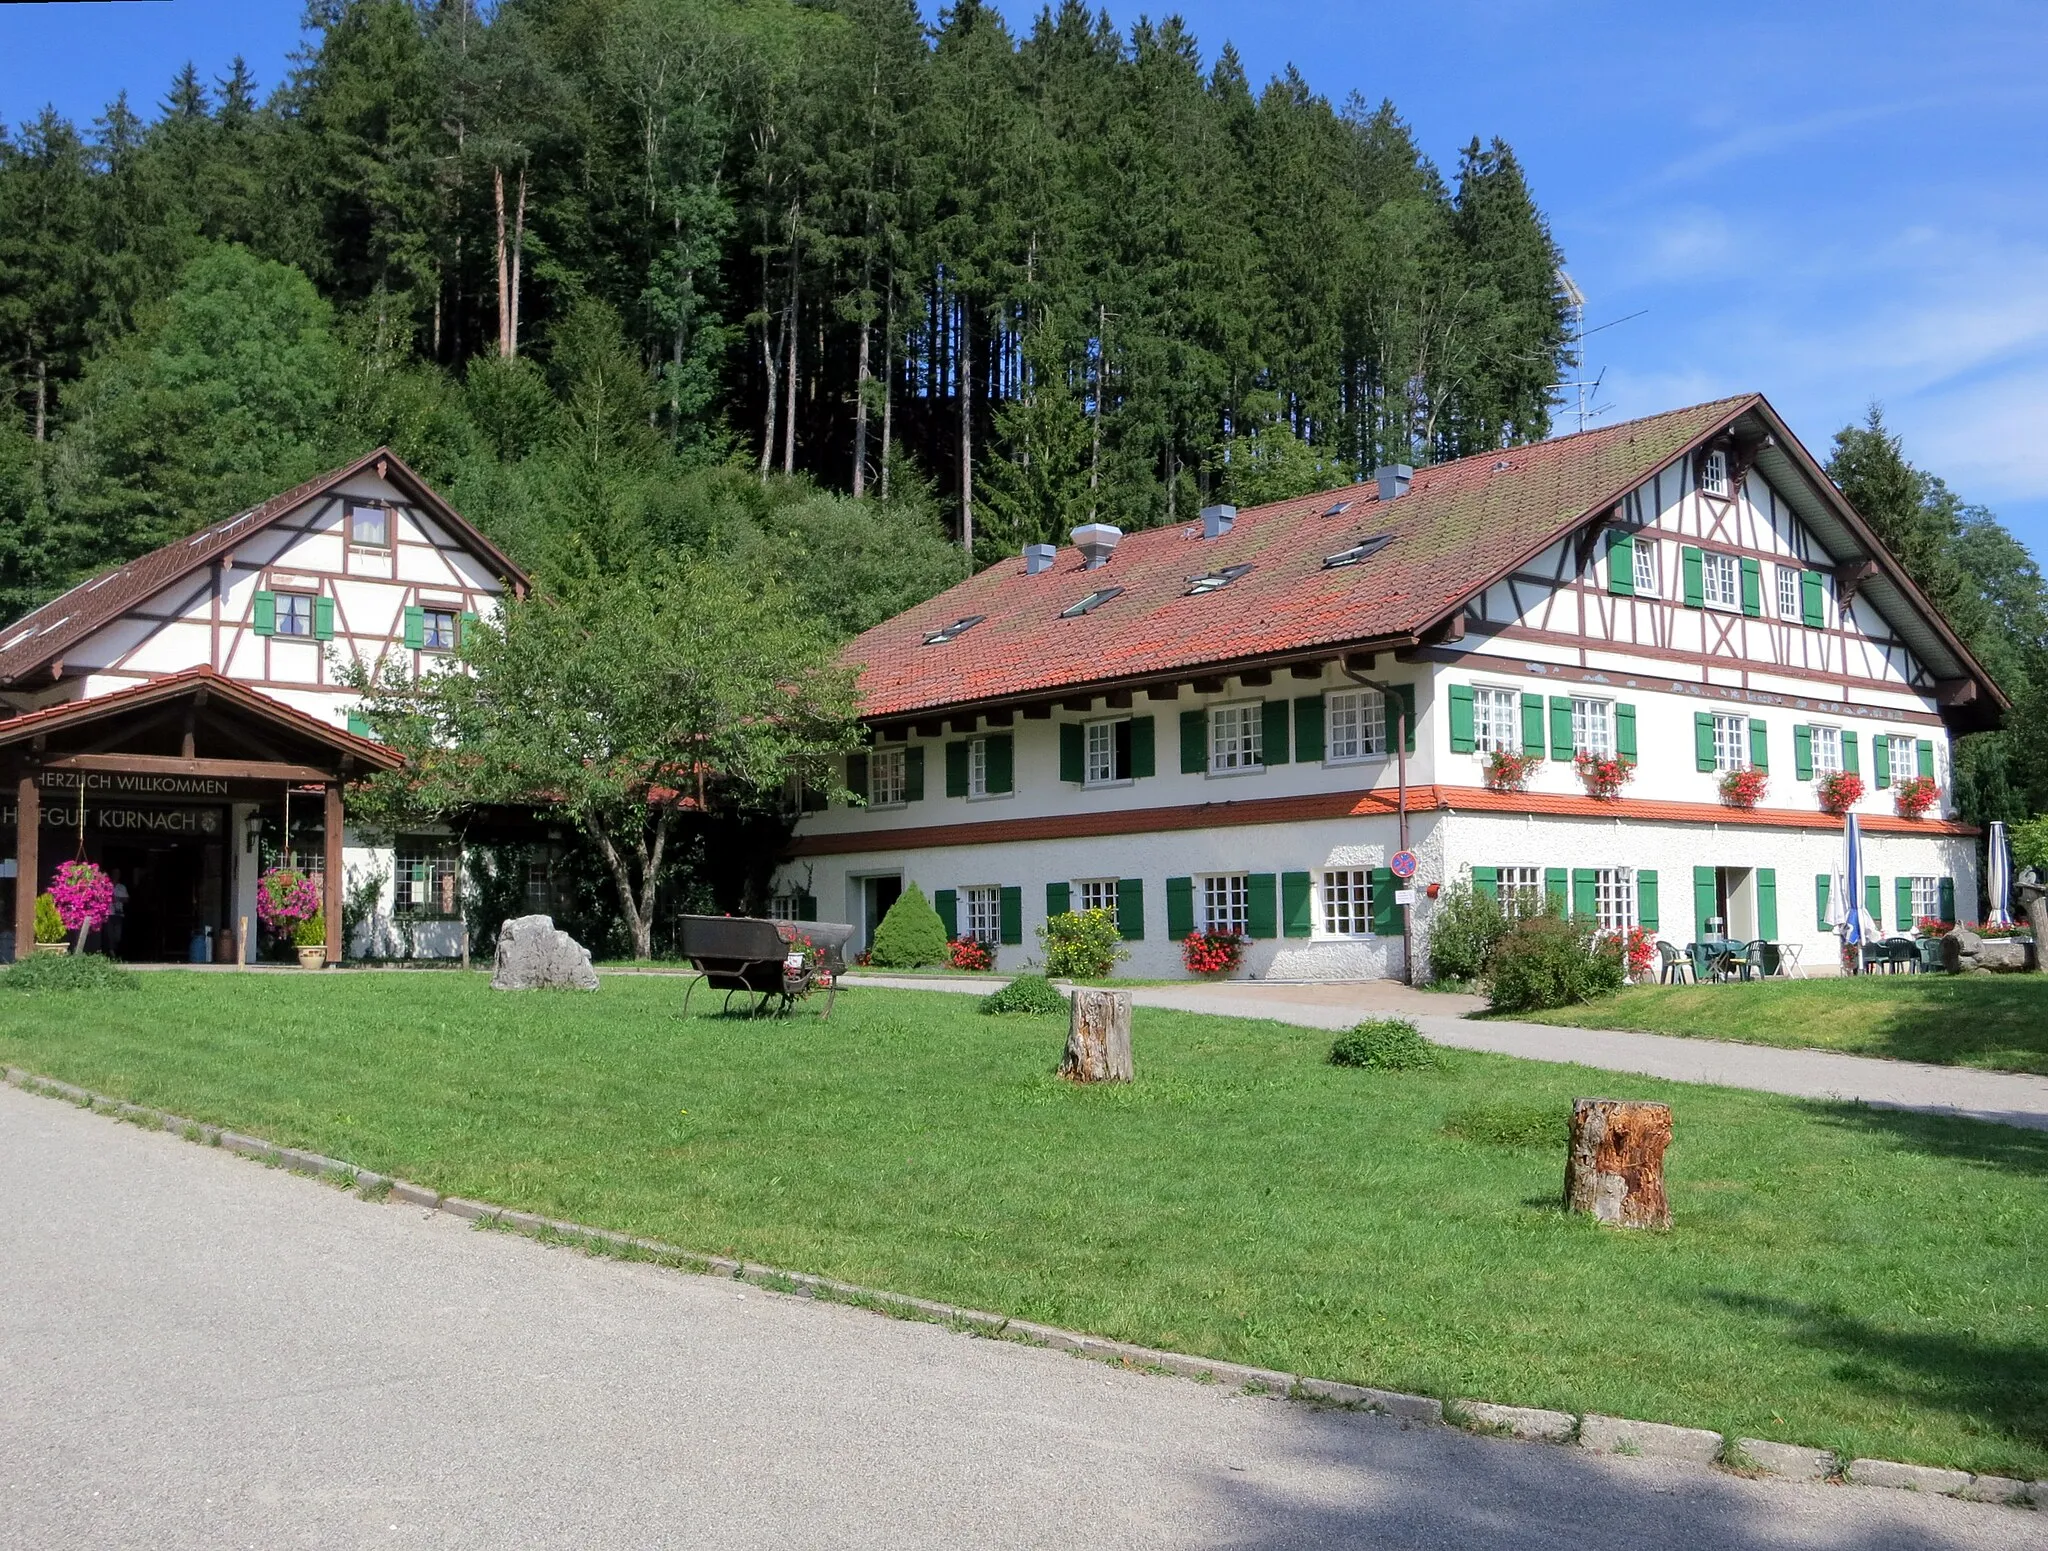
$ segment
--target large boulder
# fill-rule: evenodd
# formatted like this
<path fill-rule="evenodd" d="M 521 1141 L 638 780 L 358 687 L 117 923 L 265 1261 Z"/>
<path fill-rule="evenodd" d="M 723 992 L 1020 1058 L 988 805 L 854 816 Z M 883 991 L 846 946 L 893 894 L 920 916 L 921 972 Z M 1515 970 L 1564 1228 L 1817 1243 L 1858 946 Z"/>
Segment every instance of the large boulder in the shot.
<path fill-rule="evenodd" d="M 587 949 L 556 927 L 546 914 L 507 919 L 499 931 L 491 985 L 496 990 L 564 989 L 597 990 L 599 983 Z"/>
<path fill-rule="evenodd" d="M 1941 943 L 1943 966 L 1951 974 L 1974 973 L 2020 973 L 2036 968 L 2035 947 L 2021 941 L 2008 938 L 1986 938 L 1959 925 L 1943 936 Z"/>

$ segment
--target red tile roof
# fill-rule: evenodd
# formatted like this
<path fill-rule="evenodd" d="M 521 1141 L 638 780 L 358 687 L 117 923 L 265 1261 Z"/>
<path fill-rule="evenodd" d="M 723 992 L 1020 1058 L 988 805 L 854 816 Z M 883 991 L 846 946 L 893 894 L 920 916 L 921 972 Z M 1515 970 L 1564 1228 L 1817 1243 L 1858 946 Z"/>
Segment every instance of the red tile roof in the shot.
<path fill-rule="evenodd" d="M 1372 485 L 1359 485 L 1241 511 L 1227 536 L 1204 542 L 1199 523 L 1126 534 L 1109 564 L 1087 572 L 1077 549 L 1062 548 L 1051 570 L 1027 577 L 1021 560 L 1005 560 L 855 639 L 842 658 L 859 667 L 863 710 L 870 718 L 1037 698 L 1085 686 L 1105 686 L 1366 643 L 1407 644 L 1492 580 L 1609 508 L 1640 481 L 1763 402 L 1758 394 L 1741 396 L 1417 470 L 1408 493 L 1383 504 Z M 1393 541 L 1363 564 L 1324 570 L 1322 559 L 1382 533 Z M 1250 573 L 1213 593 L 1185 596 L 1190 577 L 1246 563 Z M 1126 591 L 1077 620 L 1058 616 L 1095 589 L 1120 586 Z M 924 637 L 975 613 L 987 617 L 954 640 L 927 648 Z M 1341 515 L 1321 515 L 1340 502 L 1352 503 Z"/>

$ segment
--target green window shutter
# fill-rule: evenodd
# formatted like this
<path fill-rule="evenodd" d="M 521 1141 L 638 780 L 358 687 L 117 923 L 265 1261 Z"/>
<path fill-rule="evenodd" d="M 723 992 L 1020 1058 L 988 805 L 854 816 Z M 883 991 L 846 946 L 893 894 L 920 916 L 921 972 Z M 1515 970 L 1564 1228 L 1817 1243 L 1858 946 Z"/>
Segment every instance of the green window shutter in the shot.
<path fill-rule="evenodd" d="M 369 738 L 374 736 L 369 722 L 360 712 L 352 710 L 347 714 L 347 731 L 356 737 Z"/>
<path fill-rule="evenodd" d="M 1824 931 L 1829 929 L 1828 920 L 1831 882 L 1829 874 L 1816 874 L 1816 931 Z"/>
<path fill-rule="evenodd" d="M 424 608 L 420 606 L 406 606 L 403 612 L 404 643 L 407 648 L 416 650 L 423 649 L 425 639 L 424 616 Z"/>
<path fill-rule="evenodd" d="M 964 798 L 968 794 L 969 760 L 968 743 L 962 739 L 945 744 L 946 766 L 946 795 L 950 798 Z"/>
<path fill-rule="evenodd" d="M 1143 882 L 1137 878 L 1119 879 L 1117 886 L 1117 913 L 1120 938 L 1125 941 L 1143 941 L 1145 930 Z"/>
<path fill-rule="evenodd" d="M 1767 724 L 1763 719 L 1751 718 L 1749 725 L 1749 743 L 1751 764 L 1756 770 L 1768 772 L 1769 766 Z"/>
<path fill-rule="evenodd" d="M 1875 787 L 1884 788 L 1890 785 L 1890 737 L 1884 734 L 1874 734 L 1872 740 L 1873 779 Z"/>
<path fill-rule="evenodd" d="M 1472 686 L 1453 684 L 1448 690 L 1450 748 L 1453 753 L 1471 753 L 1476 747 L 1475 718 L 1475 691 Z"/>
<path fill-rule="evenodd" d="M 1170 877 L 1166 879 L 1167 921 L 1168 937 L 1175 941 L 1183 940 L 1194 931 L 1194 920 L 1192 878 L 1186 877 Z"/>
<path fill-rule="evenodd" d="M 1401 908 L 1394 899 L 1396 883 L 1390 868 L 1375 868 L 1370 875 L 1370 902 L 1369 911 L 1372 931 L 1376 936 L 1391 937 L 1400 935 L 1402 928 Z"/>
<path fill-rule="evenodd" d="M 814 895 L 807 893 L 801 893 L 796 897 L 797 920 L 814 922 L 818 920 L 818 901 Z"/>
<path fill-rule="evenodd" d="M 1544 697 L 1539 694 L 1524 693 L 1521 697 L 1521 720 L 1523 753 L 1527 757 L 1542 758 L 1546 752 L 1544 712 Z"/>
<path fill-rule="evenodd" d="M 1274 874 L 1254 873 L 1247 876 L 1247 934 L 1254 939 L 1271 939 L 1277 935 L 1276 895 L 1277 878 Z"/>
<path fill-rule="evenodd" d="M 1591 918 L 1597 913 L 1597 877 L 1594 869 L 1574 869 L 1572 876 L 1572 915 Z"/>
<path fill-rule="evenodd" d="M 1801 582 L 1802 620 L 1804 625 L 1811 628 L 1822 628 L 1825 623 L 1825 598 L 1823 578 L 1821 572 L 1810 570 L 1800 572 Z"/>
<path fill-rule="evenodd" d="M 1918 775 L 1932 778 L 1935 773 L 1934 758 L 1934 746 L 1931 740 L 1916 740 L 1916 769 Z"/>
<path fill-rule="evenodd" d="M 1617 703 L 1614 708 L 1616 750 L 1619 757 L 1632 762 L 1638 758 L 1636 708 L 1631 704 Z"/>
<path fill-rule="evenodd" d="M 1895 879 L 1894 891 L 1895 907 L 1895 923 L 1898 930 L 1910 931 L 1914 925 L 1912 880 L 1910 876 L 1901 876 Z"/>
<path fill-rule="evenodd" d="M 1000 942 L 1005 945 L 1020 945 L 1023 940 L 1022 913 L 1022 889 L 1017 886 L 1003 886 L 999 892 L 999 932 Z"/>
<path fill-rule="evenodd" d="M 1638 869 L 1636 875 L 1637 911 L 1638 924 L 1647 930 L 1656 931 L 1660 925 L 1660 903 L 1658 873 L 1650 869 Z"/>
<path fill-rule="evenodd" d="M 1262 764 L 1270 767 L 1290 763 L 1290 728 L 1289 705 L 1287 699 L 1272 699 L 1262 702 Z"/>
<path fill-rule="evenodd" d="M 1860 775 L 1860 761 L 1859 742 L 1857 733 L 1851 730 L 1844 730 L 1841 734 L 1841 747 L 1844 773 Z"/>
<path fill-rule="evenodd" d="M 924 779 L 925 773 L 925 748 L 919 744 L 905 748 L 905 801 L 910 802 L 922 801 L 925 795 Z"/>
<path fill-rule="evenodd" d="M 1813 770 L 1811 729 L 1805 725 L 1798 725 L 1793 729 L 1795 757 L 1795 775 L 1800 782 L 1813 780 Z"/>
<path fill-rule="evenodd" d="M 1881 928 L 1883 918 L 1881 879 L 1878 875 L 1872 874 L 1865 878 L 1865 910 Z"/>
<path fill-rule="evenodd" d="M 957 891 L 952 889 L 936 890 L 932 897 L 935 912 L 940 919 L 946 936 L 951 941 L 959 936 L 958 925 Z"/>
<path fill-rule="evenodd" d="M 253 629 L 258 636 L 270 636 L 276 633 L 276 594 L 270 591 L 259 591 L 254 595 L 253 616 Z"/>
<path fill-rule="evenodd" d="M 1762 611 L 1761 565 L 1757 559 L 1743 556 L 1740 560 L 1740 595 L 1743 614 L 1752 617 L 1759 617 Z"/>
<path fill-rule="evenodd" d="M 1711 712 L 1695 711 L 1696 762 L 1698 770 L 1711 772 L 1717 767 L 1713 716 Z"/>
<path fill-rule="evenodd" d="M 1295 758 L 1300 763 L 1319 763 L 1325 758 L 1325 701 L 1321 694 L 1295 698 L 1294 714 Z"/>
<path fill-rule="evenodd" d="M 1958 920 L 1956 912 L 1956 885 L 1953 877 L 1942 877 L 1939 883 L 1939 905 L 1940 917 L 1943 921 L 1952 923 Z"/>
<path fill-rule="evenodd" d="M 851 754 L 847 758 L 846 784 L 856 798 L 865 801 L 869 795 L 869 756 L 865 754 Z"/>
<path fill-rule="evenodd" d="M 1085 730 L 1080 724 L 1062 723 L 1059 728 L 1059 769 L 1061 782 L 1078 785 L 1085 783 Z"/>
<path fill-rule="evenodd" d="M 1005 734 L 990 734 L 986 739 L 986 775 L 987 791 L 992 794 L 1010 793 L 1013 789 L 1014 747 L 1013 735 Z"/>
<path fill-rule="evenodd" d="M 799 802 L 801 811 L 806 812 L 824 811 L 828 805 L 825 795 L 810 785 L 809 781 L 801 781 L 800 785 Z"/>
<path fill-rule="evenodd" d="M 1471 879 L 1475 891 L 1497 901 L 1499 896 L 1498 879 L 1498 870 L 1493 867 L 1474 866 L 1471 870 Z"/>
<path fill-rule="evenodd" d="M 1048 919 L 1070 912 L 1071 907 L 1071 890 L 1069 882 L 1059 881 L 1046 883 L 1046 914 Z"/>
<path fill-rule="evenodd" d="M 1632 534 L 1610 529 L 1606 534 L 1608 575 L 1606 591 L 1615 596 L 1634 596 L 1634 538 Z"/>
<path fill-rule="evenodd" d="M 1206 773 L 1209 764 L 1208 731 L 1208 714 L 1206 710 L 1197 709 L 1180 712 L 1180 768 L 1182 773 Z"/>
<path fill-rule="evenodd" d="M 1572 701 L 1569 697 L 1553 696 L 1549 698 L 1551 758 L 1568 761 L 1573 758 L 1575 751 L 1573 732 Z"/>
<path fill-rule="evenodd" d="M 1703 552 L 1699 547 L 1683 546 L 1681 550 L 1682 596 L 1684 606 L 1692 608 L 1704 608 L 1704 594 Z"/>
<path fill-rule="evenodd" d="M 1695 940 L 1704 939 L 1707 934 L 1708 922 L 1716 918 L 1718 911 L 1717 871 L 1712 867 L 1694 866 L 1693 881 L 1695 924 Z"/>
<path fill-rule="evenodd" d="M 472 643 L 479 621 L 479 615 L 474 612 L 464 612 L 458 617 L 457 647 L 465 646 Z"/>
<path fill-rule="evenodd" d="M 317 640 L 326 641 L 332 640 L 335 634 L 334 599 L 330 596 L 322 594 L 314 598 L 314 635 Z"/>
<path fill-rule="evenodd" d="M 1779 930 L 1775 870 L 1770 868 L 1757 868 L 1755 875 L 1757 906 L 1757 936 L 1767 940 L 1777 941 Z"/>
<path fill-rule="evenodd" d="M 1405 718 L 1405 735 L 1404 744 L 1405 752 L 1413 754 L 1416 750 L 1417 706 L 1416 687 L 1412 684 L 1391 685 L 1395 699 L 1399 702 L 1401 713 Z M 1394 708 L 1388 707 L 1390 715 Z"/>
<path fill-rule="evenodd" d="M 1284 937 L 1304 938 L 1312 935 L 1311 877 L 1307 871 L 1284 872 L 1281 876 L 1282 929 Z"/>
<path fill-rule="evenodd" d="M 1546 906 L 1554 904 L 1560 911 L 1569 911 L 1569 871 L 1563 868 L 1546 868 L 1544 874 L 1544 885 Z"/>
<path fill-rule="evenodd" d="M 1156 774 L 1155 729 L 1154 717 L 1149 715 L 1131 718 L 1131 776 L 1135 779 L 1151 778 Z"/>

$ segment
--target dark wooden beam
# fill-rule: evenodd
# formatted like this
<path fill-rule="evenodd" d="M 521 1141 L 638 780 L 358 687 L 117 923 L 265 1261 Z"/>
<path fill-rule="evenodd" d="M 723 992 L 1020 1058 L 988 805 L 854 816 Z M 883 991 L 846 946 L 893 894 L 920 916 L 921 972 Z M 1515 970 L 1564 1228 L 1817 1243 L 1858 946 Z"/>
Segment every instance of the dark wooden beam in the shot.
<path fill-rule="evenodd" d="M 1972 678 L 1936 680 L 1935 697 L 1939 705 L 1958 707 L 1975 703 L 1979 696 L 1979 684 Z"/>
<path fill-rule="evenodd" d="M 1025 719 L 1038 720 L 1048 720 L 1053 716 L 1054 707 L 1051 702 L 1035 702 L 1023 706 L 1022 713 Z"/>
<path fill-rule="evenodd" d="M 1853 603 L 1862 585 L 1879 573 L 1879 567 L 1875 559 L 1865 559 L 1844 564 L 1835 568 L 1834 573 L 1840 606 L 1846 608 Z"/>
<path fill-rule="evenodd" d="M 324 799 L 323 845 L 324 852 L 323 907 L 325 934 L 325 959 L 330 964 L 338 964 L 343 957 L 342 920 L 338 892 L 343 880 L 343 839 L 344 813 L 341 784 L 329 781 L 325 786 Z"/>
<path fill-rule="evenodd" d="M 238 780 L 325 783 L 334 775 L 331 770 L 306 765 L 264 761 L 136 755 L 83 754 L 53 757 L 45 762 L 50 769 L 89 772 L 180 775 Z"/>
<path fill-rule="evenodd" d="M 1268 669 L 1248 669 L 1238 675 L 1241 684 L 1247 687 L 1268 687 L 1272 681 L 1272 672 Z"/>
<path fill-rule="evenodd" d="M 17 874 L 15 896 L 15 958 L 22 961 L 33 955 L 35 904 L 39 871 L 40 792 L 33 769 L 24 768 L 17 784 Z"/>
<path fill-rule="evenodd" d="M 1323 676 L 1323 664 L 1315 662 L 1310 663 L 1297 663 L 1290 666 L 1289 673 L 1292 678 L 1299 680 L 1317 680 Z"/>
<path fill-rule="evenodd" d="M 1223 692 L 1225 681 L 1222 677 L 1196 677 L 1191 682 L 1191 686 L 1197 694 L 1214 694 Z"/>
<path fill-rule="evenodd" d="M 1094 710 L 1094 697 L 1090 695 L 1080 695 L 1065 698 L 1058 702 L 1061 709 L 1084 714 Z"/>
<path fill-rule="evenodd" d="M 1367 653 L 1354 652 L 1345 654 L 1342 666 L 1355 672 L 1371 672 L 1376 665 L 1377 653 Z"/>
<path fill-rule="evenodd" d="M 1148 700 L 1159 702 L 1170 702 L 1179 699 L 1179 685 L 1175 683 L 1149 685 L 1145 692 Z"/>
<path fill-rule="evenodd" d="M 1014 724 L 1015 716 L 1012 708 L 1004 707 L 989 710 L 983 714 L 983 718 L 989 727 L 1009 727 Z"/>
<path fill-rule="evenodd" d="M 925 738 L 937 738 L 944 735 L 947 726 L 943 718 L 916 722 L 912 726 L 912 730 L 917 736 Z"/>
<path fill-rule="evenodd" d="M 1130 709 L 1133 702 L 1133 693 L 1128 689 L 1109 691 L 1104 697 L 1105 706 L 1110 709 Z"/>
<path fill-rule="evenodd" d="M 966 715 L 956 715 L 949 718 L 948 723 L 951 731 L 958 734 L 970 735 L 978 731 L 980 718 L 976 713 Z"/>

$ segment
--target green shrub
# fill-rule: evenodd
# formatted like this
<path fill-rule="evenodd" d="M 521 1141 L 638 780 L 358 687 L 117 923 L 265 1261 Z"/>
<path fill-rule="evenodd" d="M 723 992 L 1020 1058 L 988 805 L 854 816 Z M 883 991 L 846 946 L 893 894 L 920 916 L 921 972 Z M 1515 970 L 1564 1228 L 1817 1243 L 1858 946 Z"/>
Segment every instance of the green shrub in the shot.
<path fill-rule="evenodd" d="M 59 910 L 51 893 L 45 892 L 38 895 L 35 900 L 33 930 L 34 940 L 39 943 L 55 943 L 65 941 L 67 936 Z"/>
<path fill-rule="evenodd" d="M 65 991 L 98 991 L 132 989 L 138 978 L 101 954 L 68 955 L 37 954 L 16 963 L 0 975 L 0 984 L 11 990 L 23 992 Z"/>
<path fill-rule="evenodd" d="M 1495 946 L 1508 927 L 1509 918 L 1495 898 L 1466 880 L 1450 884 L 1442 890 L 1431 915 L 1427 944 L 1429 972 L 1434 980 L 1479 981 Z"/>
<path fill-rule="evenodd" d="M 1328 1059 L 1331 1064 L 1384 1071 L 1437 1070 L 1444 1064 L 1441 1050 L 1423 1037 L 1412 1023 L 1399 1019 L 1364 1020 L 1339 1037 L 1333 1045 Z"/>
<path fill-rule="evenodd" d="M 1018 975 L 1005 986 L 981 999 L 978 1009 L 983 1015 L 1067 1016 L 1069 1008 L 1068 998 L 1041 974 Z"/>
<path fill-rule="evenodd" d="M 1043 951 L 1046 974 L 1085 979 L 1105 979 L 1113 973 L 1116 964 L 1130 957 L 1121 943 L 1113 912 L 1102 908 L 1081 912 L 1066 912 L 1050 917 L 1038 932 Z"/>
<path fill-rule="evenodd" d="M 1491 1008 L 1496 1011 L 1529 1011 L 1580 1004 L 1620 989 L 1624 976 L 1620 945 L 1613 940 L 1599 941 L 1595 924 L 1588 918 L 1567 919 L 1556 907 L 1515 919 L 1493 949 L 1485 978 Z"/>
<path fill-rule="evenodd" d="M 2009 843 L 2015 869 L 2038 868 L 2048 871 L 2048 814 L 2011 825 L 2009 831 Z"/>
<path fill-rule="evenodd" d="M 1540 1147 L 1563 1148 L 1569 1141 L 1569 1117 L 1560 1107 L 1509 1101 L 1463 1107 L 1447 1116 L 1442 1129 L 1448 1135 L 1479 1144 L 1505 1148 Z"/>
<path fill-rule="evenodd" d="M 871 963 L 878 967 L 904 968 L 940 965 L 949 961 L 949 944 L 943 923 L 918 885 L 912 882 L 891 906 L 876 931 L 871 951 Z"/>
<path fill-rule="evenodd" d="M 294 946 L 302 948 L 324 946 L 326 938 L 325 914 L 317 911 L 314 915 L 295 924 L 292 933 Z"/>

